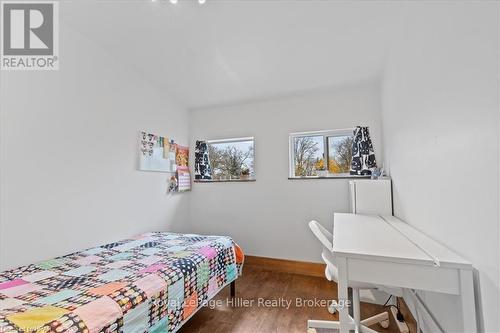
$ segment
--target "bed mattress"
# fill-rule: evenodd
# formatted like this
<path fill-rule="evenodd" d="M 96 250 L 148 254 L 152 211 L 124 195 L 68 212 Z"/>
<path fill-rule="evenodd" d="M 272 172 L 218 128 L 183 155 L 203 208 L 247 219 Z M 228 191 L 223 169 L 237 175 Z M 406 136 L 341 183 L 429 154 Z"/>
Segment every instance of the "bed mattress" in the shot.
<path fill-rule="evenodd" d="M 243 257 L 241 250 L 229 237 L 156 232 L 144 234 L 137 237 L 85 250 L 65 256 L 0 273 L 0 333 L 13 332 L 85 332 L 89 333 L 106 332 L 175 332 L 201 307 L 224 287 L 236 279 L 241 272 Z"/>

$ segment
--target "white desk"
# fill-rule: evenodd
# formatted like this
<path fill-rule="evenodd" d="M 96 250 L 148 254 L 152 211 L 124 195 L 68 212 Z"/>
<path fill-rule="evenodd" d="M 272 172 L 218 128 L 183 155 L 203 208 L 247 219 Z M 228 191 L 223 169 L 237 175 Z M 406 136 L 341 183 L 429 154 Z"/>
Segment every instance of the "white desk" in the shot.
<path fill-rule="evenodd" d="M 337 265 L 339 277 L 338 286 L 338 299 L 348 300 L 348 280 L 391 286 L 459 295 L 461 299 L 464 332 L 477 332 L 477 327 L 474 298 L 473 281 L 473 269 L 471 264 L 450 250 L 404 222 L 392 216 L 375 216 L 335 213 L 334 217 L 333 240 L 333 251 Z M 340 309 L 341 333 L 347 333 L 349 320 L 348 308 Z"/>

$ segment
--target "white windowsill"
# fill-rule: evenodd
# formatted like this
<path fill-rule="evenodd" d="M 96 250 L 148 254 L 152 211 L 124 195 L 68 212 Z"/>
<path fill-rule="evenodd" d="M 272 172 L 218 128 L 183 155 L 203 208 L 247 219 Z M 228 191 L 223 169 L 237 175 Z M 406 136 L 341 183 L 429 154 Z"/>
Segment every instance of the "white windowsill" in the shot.
<path fill-rule="evenodd" d="M 341 175 L 337 176 L 314 176 L 294 177 L 288 177 L 289 180 L 300 180 L 319 179 L 352 179 L 367 178 L 371 178 L 371 176 L 369 175 Z"/>
<path fill-rule="evenodd" d="M 257 180 L 255 179 L 237 179 L 219 180 L 196 180 L 195 178 L 194 182 L 197 183 L 214 183 L 233 182 L 254 182 Z"/>

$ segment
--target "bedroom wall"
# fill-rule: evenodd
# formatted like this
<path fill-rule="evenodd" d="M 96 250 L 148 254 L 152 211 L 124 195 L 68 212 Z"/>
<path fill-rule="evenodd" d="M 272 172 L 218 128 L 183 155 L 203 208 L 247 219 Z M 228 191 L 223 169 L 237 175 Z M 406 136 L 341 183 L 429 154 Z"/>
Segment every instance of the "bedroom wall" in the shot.
<path fill-rule="evenodd" d="M 191 195 L 190 220 L 193 232 L 231 235 L 249 255 L 308 261 L 321 262 L 319 244 L 309 230 L 308 223 L 311 219 L 316 219 L 331 229 L 333 212 L 348 212 L 348 179 L 306 180 L 288 180 L 288 135 L 292 132 L 347 128 L 362 124 L 370 126 L 378 160 L 382 157 L 381 142 L 380 91 L 376 83 L 362 83 L 341 88 L 328 90 L 235 105 L 191 111 L 191 148 L 197 139 L 205 140 L 251 136 L 255 136 L 255 160 L 256 182 L 230 183 L 194 183 Z"/>
<path fill-rule="evenodd" d="M 60 71 L 0 72 L 1 168 L 0 270 L 45 259 L 152 230 L 183 230 L 189 194 L 166 195 L 168 174 L 136 171 L 139 130 L 144 129 L 171 136 L 181 143 L 188 144 L 188 127 L 186 110 L 119 60 L 108 56 L 102 48 L 87 39 L 64 22 L 60 24 Z"/>
<path fill-rule="evenodd" d="M 500 324 L 498 316 L 499 303 L 499 215 L 498 211 L 499 193 L 499 171 L 498 48 L 499 36 L 497 3 L 452 3 L 438 4 L 407 5 L 401 13 L 401 30 L 387 63 L 383 89 L 383 118 L 384 148 L 386 163 L 393 180 L 395 214 L 459 253 L 472 262 L 476 270 L 477 296 L 484 315 L 483 332 L 500 332 Z M 432 312 L 447 332 L 461 331 L 460 310 L 456 297 L 425 293 L 423 297 Z M 425 318 L 424 333 L 437 331 L 428 318 Z"/>

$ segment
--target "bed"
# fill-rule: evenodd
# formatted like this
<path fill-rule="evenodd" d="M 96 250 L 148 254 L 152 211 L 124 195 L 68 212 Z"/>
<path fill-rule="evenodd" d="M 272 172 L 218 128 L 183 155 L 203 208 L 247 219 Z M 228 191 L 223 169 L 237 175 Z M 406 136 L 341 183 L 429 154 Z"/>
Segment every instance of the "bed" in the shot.
<path fill-rule="evenodd" d="M 28 332 L 81 333 L 116 332 L 132 333 L 147 332 L 175 332 L 195 313 L 224 287 L 231 283 L 231 293 L 234 297 L 234 282 L 241 273 L 243 262 L 243 253 L 230 237 L 156 232 L 90 249 L 0 273 L 0 333 Z"/>

